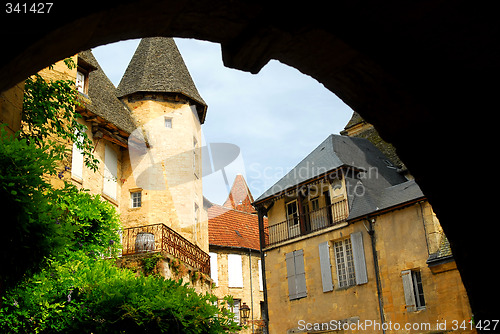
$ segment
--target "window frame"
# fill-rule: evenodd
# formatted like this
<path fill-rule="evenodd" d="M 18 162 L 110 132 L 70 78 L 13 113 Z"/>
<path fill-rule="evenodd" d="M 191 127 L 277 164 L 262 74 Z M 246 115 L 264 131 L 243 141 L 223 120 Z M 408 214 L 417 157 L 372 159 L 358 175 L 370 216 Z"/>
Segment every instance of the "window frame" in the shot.
<path fill-rule="evenodd" d="M 354 259 L 352 244 L 351 238 L 346 238 L 344 239 L 338 240 L 333 243 L 335 258 L 337 280 L 337 284 L 338 288 L 347 288 L 356 285 L 356 279 Z M 345 275 L 345 279 L 340 277 Z M 339 251 L 340 248 L 341 254 Z M 344 266 L 344 268 L 340 267 Z"/>
<path fill-rule="evenodd" d="M 244 288 L 243 273 L 243 260 L 241 254 L 228 254 L 227 260 L 228 262 L 227 268 L 228 272 L 228 288 Z"/>
<path fill-rule="evenodd" d="M 423 283 L 421 275 L 421 271 L 418 269 L 412 269 L 410 270 L 405 270 L 401 272 L 401 275 L 403 283 L 403 288 L 406 307 L 408 312 L 414 312 L 424 310 L 426 309 L 425 295 L 423 289 Z"/>
<path fill-rule="evenodd" d="M 242 302 L 241 304 L 241 299 L 233 298 L 233 304 L 231 307 L 231 311 L 234 315 L 233 320 L 239 325 L 241 325 L 240 309 Z"/>
<path fill-rule="evenodd" d="M 105 146 L 104 162 L 103 187 L 102 193 L 110 198 L 114 201 L 117 201 L 118 197 L 118 182 L 119 172 L 118 168 L 119 162 L 119 157 L 117 152 L 111 144 L 106 143 Z"/>
<path fill-rule="evenodd" d="M 89 74 L 89 71 L 80 66 L 77 66 L 77 72 L 75 80 L 75 86 L 78 92 L 82 93 L 83 94 L 88 95 Z M 79 80 L 78 76 L 79 76 L 80 73 L 83 77 L 83 80 Z M 78 82 L 81 81 L 82 83 L 81 89 L 80 91 Z"/>
<path fill-rule="evenodd" d="M 131 191 L 130 194 L 130 200 L 131 198 L 130 204 L 130 208 L 138 208 L 142 207 L 142 190 L 138 190 L 140 191 Z M 138 199 L 139 205 L 137 206 L 134 205 L 135 201 L 134 195 L 136 195 L 139 194 L 139 201 Z"/>
<path fill-rule="evenodd" d="M 171 117 L 165 116 L 164 119 L 164 127 L 167 129 L 172 129 L 173 127 L 173 118 Z M 166 125 L 169 124 L 169 126 Z"/>
<path fill-rule="evenodd" d="M 411 272 L 413 284 L 414 286 L 414 295 L 416 303 L 416 307 L 417 311 L 422 310 L 426 308 L 425 298 L 423 290 L 423 285 L 420 270 L 412 270 Z"/>

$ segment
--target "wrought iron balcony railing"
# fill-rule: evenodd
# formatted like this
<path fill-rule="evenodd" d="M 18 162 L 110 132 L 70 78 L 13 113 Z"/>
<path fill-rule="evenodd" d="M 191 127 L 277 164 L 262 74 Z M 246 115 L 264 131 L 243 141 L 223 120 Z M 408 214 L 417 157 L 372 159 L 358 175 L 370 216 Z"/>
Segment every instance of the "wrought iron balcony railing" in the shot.
<path fill-rule="evenodd" d="M 170 255 L 208 275 L 210 274 L 210 260 L 209 255 L 202 250 L 196 245 L 192 243 L 164 224 L 157 224 L 127 228 L 123 230 L 122 239 L 122 255 L 128 255 L 145 253 L 150 252 L 164 252 Z"/>
<path fill-rule="evenodd" d="M 347 218 L 348 214 L 347 204 L 346 200 L 342 200 L 327 206 L 299 215 L 295 215 L 284 221 L 275 224 L 271 224 L 265 227 L 265 232 L 268 236 L 265 247 L 270 246 L 324 229 L 338 224 L 342 222 Z"/>

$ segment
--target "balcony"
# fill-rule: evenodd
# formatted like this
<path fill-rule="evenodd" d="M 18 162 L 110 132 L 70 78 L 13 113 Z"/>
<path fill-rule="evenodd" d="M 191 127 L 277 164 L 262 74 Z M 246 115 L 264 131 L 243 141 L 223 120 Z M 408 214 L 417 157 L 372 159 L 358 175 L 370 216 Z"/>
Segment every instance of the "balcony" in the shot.
<path fill-rule="evenodd" d="M 270 225 L 265 227 L 265 232 L 268 236 L 266 243 L 266 247 L 278 244 L 279 243 L 296 238 L 342 223 L 348 216 L 347 202 L 345 199 L 330 205 L 298 215 L 294 215 L 286 220 L 278 223 Z"/>
<path fill-rule="evenodd" d="M 122 256 L 144 253 L 161 252 L 170 255 L 208 275 L 210 274 L 210 259 L 208 254 L 173 230 L 162 223 L 158 224 L 137 227 L 127 228 L 123 230 L 122 239 Z"/>

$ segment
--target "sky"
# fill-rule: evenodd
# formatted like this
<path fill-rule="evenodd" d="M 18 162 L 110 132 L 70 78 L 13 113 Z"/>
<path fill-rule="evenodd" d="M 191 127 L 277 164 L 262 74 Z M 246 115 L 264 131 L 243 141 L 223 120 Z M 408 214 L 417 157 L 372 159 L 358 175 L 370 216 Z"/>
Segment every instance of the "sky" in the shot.
<path fill-rule="evenodd" d="M 208 106 L 206 119 L 202 127 L 203 144 L 218 143 L 228 143 L 236 145 L 240 148 L 240 155 L 224 169 L 230 186 L 237 174 L 242 174 L 245 178 L 255 200 L 295 166 L 322 142 L 329 134 L 340 134 L 352 115 L 352 110 L 331 92 L 314 79 L 293 68 L 274 60 L 270 61 L 258 74 L 254 74 L 224 67 L 219 44 L 199 40 L 174 38 L 198 91 Z M 140 40 L 127 40 L 91 49 L 101 67 L 114 85 L 118 85 Z M 203 192 L 205 197 L 214 203 L 223 204 L 229 193 L 221 170 L 203 177 Z"/>

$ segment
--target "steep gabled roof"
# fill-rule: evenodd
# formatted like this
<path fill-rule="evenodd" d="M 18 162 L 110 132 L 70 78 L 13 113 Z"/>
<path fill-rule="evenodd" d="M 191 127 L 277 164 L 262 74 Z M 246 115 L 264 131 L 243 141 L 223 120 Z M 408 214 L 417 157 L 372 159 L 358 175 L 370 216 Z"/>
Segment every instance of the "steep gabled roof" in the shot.
<path fill-rule="evenodd" d="M 257 212 L 251 204 L 253 201 L 253 197 L 244 178 L 242 174 L 238 174 L 235 179 L 227 199 L 224 204 L 224 207 L 246 212 L 251 213 Z"/>
<path fill-rule="evenodd" d="M 372 143 L 365 139 L 336 135 L 332 134 L 296 166 L 255 201 L 258 202 L 281 193 L 284 191 L 305 183 L 314 178 L 342 167 L 371 172 L 372 171 L 377 173 L 376 177 L 370 177 L 363 180 L 363 184 L 371 189 L 382 189 L 406 181 L 405 178 L 397 173 L 396 169 L 387 159 Z"/>
<path fill-rule="evenodd" d="M 79 52 L 78 57 L 91 66 L 97 69 L 89 72 L 88 97 L 83 94 L 80 94 L 79 101 L 85 109 L 109 122 L 114 125 L 119 129 L 129 134 L 136 129 L 129 110 L 116 96 L 116 88 L 103 71 L 90 50 Z"/>
<path fill-rule="evenodd" d="M 132 93 L 141 92 L 174 93 L 181 94 L 188 98 L 197 106 L 198 112 L 202 114 L 199 121 L 203 122 L 205 112 L 207 107 L 204 101 L 201 97 L 196 87 L 176 45 L 172 38 L 158 37 L 142 38 L 117 88 L 117 97 L 123 97 Z"/>

